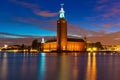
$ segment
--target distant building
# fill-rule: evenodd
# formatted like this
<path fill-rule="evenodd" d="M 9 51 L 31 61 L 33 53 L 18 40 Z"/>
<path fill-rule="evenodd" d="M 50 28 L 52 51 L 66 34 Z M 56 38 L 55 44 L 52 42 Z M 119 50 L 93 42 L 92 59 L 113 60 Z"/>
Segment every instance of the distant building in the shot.
<path fill-rule="evenodd" d="M 4 50 L 4 49 L 8 50 L 19 49 L 22 47 L 19 45 L 6 45 L 6 43 L 2 49 Z"/>
<path fill-rule="evenodd" d="M 103 45 L 99 42 L 92 43 L 88 42 L 90 43 L 87 43 L 87 51 L 100 51 L 104 49 Z"/>
<path fill-rule="evenodd" d="M 111 51 L 120 51 L 120 45 L 104 45 L 103 48 L 104 46 L 104 50 Z"/>
<path fill-rule="evenodd" d="M 67 35 L 67 21 L 65 19 L 65 15 L 64 14 L 65 12 L 62 6 L 60 12 L 60 17 L 58 21 L 57 22 L 57 38 L 52 40 L 49 40 L 44 43 L 43 44 L 43 51 L 84 51 L 86 47 L 86 44 L 84 40 L 79 38 L 80 39 L 76 38 L 68 38 Z"/>

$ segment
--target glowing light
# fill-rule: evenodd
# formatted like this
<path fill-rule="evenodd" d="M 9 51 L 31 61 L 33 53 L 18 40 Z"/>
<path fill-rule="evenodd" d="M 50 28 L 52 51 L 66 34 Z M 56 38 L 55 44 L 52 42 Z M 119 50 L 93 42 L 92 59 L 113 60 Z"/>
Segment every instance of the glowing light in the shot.
<path fill-rule="evenodd" d="M 9 46 L 5 44 L 4 47 L 5 48 L 7 48 Z"/>
<path fill-rule="evenodd" d="M 95 47 L 91 48 L 88 48 L 87 51 L 97 51 L 97 48 Z"/>
<path fill-rule="evenodd" d="M 98 49 L 95 47 L 93 47 L 93 51 L 96 51 Z"/>
<path fill-rule="evenodd" d="M 45 56 L 45 53 L 41 53 L 41 56 Z"/>
<path fill-rule="evenodd" d="M 91 55 L 91 53 L 88 53 L 89 58 Z"/>
<path fill-rule="evenodd" d="M 36 49 L 32 49 L 29 51 L 33 52 L 37 52 L 37 50 Z"/>
<path fill-rule="evenodd" d="M 88 53 L 88 58 L 86 72 L 87 70 L 86 75 L 86 79 L 84 80 L 96 80 L 97 69 L 96 68 L 96 53 L 94 53 L 93 52 L 93 57 L 91 57 L 92 54 L 90 53 Z"/>
<path fill-rule="evenodd" d="M 50 52 L 50 50 L 46 49 L 44 49 L 44 52 Z"/>
<path fill-rule="evenodd" d="M 96 56 L 96 53 L 93 53 L 93 56 Z"/>
<path fill-rule="evenodd" d="M 60 18 L 64 18 L 65 16 L 64 17 L 65 10 L 64 12 L 63 5 L 65 4 L 61 4 L 60 16 Z"/>
<path fill-rule="evenodd" d="M 92 51 L 92 49 L 90 48 L 88 48 L 88 51 Z"/>
<path fill-rule="evenodd" d="M 63 50 L 65 50 L 65 46 L 63 46 Z"/>
<path fill-rule="evenodd" d="M 14 53 L 18 52 L 18 50 L 13 50 Z"/>

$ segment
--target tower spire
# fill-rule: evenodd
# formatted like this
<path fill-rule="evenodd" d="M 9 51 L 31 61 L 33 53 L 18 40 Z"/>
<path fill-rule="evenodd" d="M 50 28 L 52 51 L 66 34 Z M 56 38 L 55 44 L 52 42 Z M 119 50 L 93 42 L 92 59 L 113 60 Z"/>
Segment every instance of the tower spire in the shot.
<path fill-rule="evenodd" d="M 61 6 L 62 9 L 64 4 L 60 4 Z"/>
<path fill-rule="evenodd" d="M 59 4 L 61 5 L 61 9 L 59 13 L 60 13 L 60 17 L 59 15 L 60 18 L 65 18 L 65 14 L 64 16 L 65 12 L 63 8 L 63 5 L 65 4 Z"/>

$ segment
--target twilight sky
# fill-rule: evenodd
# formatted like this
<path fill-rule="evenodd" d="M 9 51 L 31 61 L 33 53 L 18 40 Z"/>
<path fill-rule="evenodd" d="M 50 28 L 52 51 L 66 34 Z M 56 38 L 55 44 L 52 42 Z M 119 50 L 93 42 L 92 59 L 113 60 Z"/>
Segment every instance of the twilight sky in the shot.
<path fill-rule="evenodd" d="M 0 38 L 19 38 L 28 37 L 51 36 L 55 36 L 56 34 L 56 20 L 60 19 L 59 18 L 60 3 L 64 3 L 65 17 L 68 22 L 68 34 L 71 35 L 84 36 L 93 37 L 89 40 L 93 41 L 97 39 L 99 41 L 100 41 L 105 44 L 108 44 L 112 42 L 115 44 L 119 44 L 119 42 L 114 40 L 119 40 L 120 38 L 119 33 L 120 35 L 120 0 L 41 0 L 1 0 L 0 3 Z M 107 38 L 109 40 L 112 38 L 114 38 L 110 41 L 107 41 L 106 43 Z M 104 40 L 105 38 L 105 42 L 100 40 Z"/>

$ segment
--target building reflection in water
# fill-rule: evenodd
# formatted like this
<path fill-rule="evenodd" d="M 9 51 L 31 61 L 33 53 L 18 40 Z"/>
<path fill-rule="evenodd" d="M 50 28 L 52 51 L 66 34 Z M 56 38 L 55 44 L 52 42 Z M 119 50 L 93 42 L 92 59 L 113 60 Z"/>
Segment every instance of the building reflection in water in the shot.
<path fill-rule="evenodd" d="M 79 73 L 78 75 L 79 70 L 78 67 L 78 61 L 79 63 L 78 58 L 78 54 L 76 53 L 77 54 L 62 53 L 57 53 L 59 54 L 53 53 L 49 53 L 51 54 L 45 54 L 47 55 L 46 62 L 47 60 L 45 67 L 46 65 L 45 70 L 46 73 L 44 73 L 45 80 L 74 80 L 78 79 L 79 75 L 78 77 Z M 49 60 L 49 64 L 48 62 Z"/>
<path fill-rule="evenodd" d="M 88 53 L 88 59 L 87 63 L 86 76 L 86 80 L 96 80 L 97 76 L 96 78 L 97 73 L 96 66 L 96 53 Z"/>
<path fill-rule="evenodd" d="M 78 80 L 78 69 L 79 71 L 78 66 L 78 55 L 77 54 L 79 53 L 75 53 L 74 56 L 74 60 L 73 73 L 73 80 Z"/>
<path fill-rule="evenodd" d="M 70 80 L 70 78 L 71 74 L 69 73 L 71 73 L 70 70 L 71 65 L 70 67 L 70 62 L 68 58 L 69 58 L 71 57 L 66 57 L 66 53 L 62 53 L 61 57 L 59 57 L 59 62 L 60 60 L 59 64 L 60 62 L 59 67 L 59 71 L 58 76 L 59 74 L 58 79 L 61 80 Z"/>
<path fill-rule="evenodd" d="M 85 66 L 86 68 L 86 66 L 82 64 L 86 63 L 86 61 L 83 62 L 82 54 L 80 53 L 62 53 L 62 54 L 59 60 L 61 62 L 56 62 L 60 64 L 56 65 L 60 68 L 58 68 L 60 72 L 57 74 L 59 75 L 58 80 L 83 80 L 84 79 L 83 75 L 84 77 L 84 70 L 86 70 Z"/>

